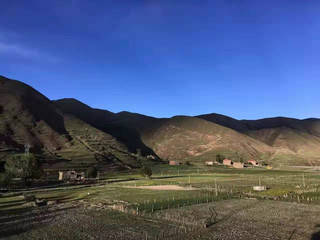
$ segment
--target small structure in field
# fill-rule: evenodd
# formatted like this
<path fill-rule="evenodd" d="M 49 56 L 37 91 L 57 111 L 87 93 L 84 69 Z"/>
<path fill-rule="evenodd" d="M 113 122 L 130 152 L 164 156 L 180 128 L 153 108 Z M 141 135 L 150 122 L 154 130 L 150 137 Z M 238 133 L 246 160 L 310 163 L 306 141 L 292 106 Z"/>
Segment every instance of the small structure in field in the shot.
<path fill-rule="evenodd" d="M 234 162 L 233 165 L 234 168 L 244 168 L 244 164 L 240 162 Z"/>
<path fill-rule="evenodd" d="M 267 190 L 266 186 L 253 186 L 253 190 L 256 191 L 266 191 Z"/>
<path fill-rule="evenodd" d="M 268 166 L 267 165 L 267 170 L 272 170 L 273 168 L 274 167 Z"/>
<path fill-rule="evenodd" d="M 61 171 L 59 171 L 59 181 L 63 180 L 63 176 L 65 174 Z"/>
<path fill-rule="evenodd" d="M 180 162 L 178 161 L 169 161 L 169 165 L 180 165 Z"/>
<path fill-rule="evenodd" d="M 223 161 L 223 165 L 230 166 L 232 166 L 232 160 L 228 159 L 224 159 Z"/>
<path fill-rule="evenodd" d="M 209 166 L 213 166 L 214 165 L 214 161 L 206 161 L 206 165 Z"/>
<path fill-rule="evenodd" d="M 248 161 L 249 166 L 250 164 L 254 166 L 257 166 L 258 164 L 256 161 L 251 159 L 251 160 Z"/>
<path fill-rule="evenodd" d="M 262 186 L 261 183 L 261 179 L 259 176 L 259 185 L 257 186 L 253 186 L 253 190 L 256 191 L 266 191 L 267 189 L 267 187 L 266 186 Z"/>

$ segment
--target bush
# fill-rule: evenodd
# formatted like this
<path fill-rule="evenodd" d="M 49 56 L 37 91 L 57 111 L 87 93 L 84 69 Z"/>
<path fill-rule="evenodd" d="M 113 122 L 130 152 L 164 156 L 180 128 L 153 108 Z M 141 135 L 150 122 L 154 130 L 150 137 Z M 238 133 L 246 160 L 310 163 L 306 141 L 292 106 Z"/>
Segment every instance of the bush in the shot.
<path fill-rule="evenodd" d="M 185 164 L 185 165 L 190 166 L 191 166 L 191 165 L 190 161 L 186 161 Z"/>
<path fill-rule="evenodd" d="M 6 185 L 5 182 L 5 174 L 1 174 L 0 172 L 0 186 L 2 186 Z"/>
<path fill-rule="evenodd" d="M 144 163 L 142 166 L 141 171 L 141 175 L 144 177 L 149 178 L 147 179 L 151 178 L 152 174 L 152 171 L 150 167 L 148 167 L 150 166 Z"/>
<path fill-rule="evenodd" d="M 97 169 L 93 167 L 89 167 L 87 170 L 87 177 L 90 178 L 96 178 L 97 176 Z"/>
<path fill-rule="evenodd" d="M 21 178 L 24 182 L 28 183 L 30 180 L 35 179 L 39 179 L 43 174 L 39 161 L 36 159 L 35 155 L 31 154 L 24 154 L 22 155 L 14 155 L 10 157 L 7 161 L 5 165 L 5 171 L 6 175 L 10 178 Z"/>
<path fill-rule="evenodd" d="M 216 156 L 216 161 L 219 163 L 223 163 L 223 160 L 226 158 L 222 155 L 218 154 Z"/>
<path fill-rule="evenodd" d="M 0 187 L 5 186 L 9 186 L 11 184 L 11 180 L 10 176 L 6 175 L 8 174 L 3 173 L 1 174 L 0 175 Z"/>

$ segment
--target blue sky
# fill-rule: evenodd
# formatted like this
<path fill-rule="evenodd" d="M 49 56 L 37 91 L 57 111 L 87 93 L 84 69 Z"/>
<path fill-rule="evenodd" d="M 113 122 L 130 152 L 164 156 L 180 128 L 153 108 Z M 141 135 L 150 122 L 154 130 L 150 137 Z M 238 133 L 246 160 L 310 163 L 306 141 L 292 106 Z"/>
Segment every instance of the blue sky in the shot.
<path fill-rule="evenodd" d="M 175 115 L 193 115 L 216 112 L 240 119 L 252 119 L 277 116 L 284 116 L 300 118 L 320 117 L 319 104 L 320 100 L 320 1 L 314 0 L 240 0 L 205 1 L 201 0 L 157 0 L 103 0 L 99 1 L 71 0 L 39 1 L 1 0 L 0 15 L 0 74 L 29 84 L 51 99 L 71 97 L 81 100 L 91 106 L 117 112 L 125 110 L 160 117 L 169 117 Z"/>

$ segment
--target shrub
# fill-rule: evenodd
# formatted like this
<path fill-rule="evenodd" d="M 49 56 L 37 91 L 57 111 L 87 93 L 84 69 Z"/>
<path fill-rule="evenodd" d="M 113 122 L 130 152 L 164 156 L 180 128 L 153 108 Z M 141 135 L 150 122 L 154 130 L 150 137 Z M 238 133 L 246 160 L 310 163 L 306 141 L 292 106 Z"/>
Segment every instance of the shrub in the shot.
<path fill-rule="evenodd" d="M 144 163 L 143 163 L 142 167 L 140 171 L 141 171 L 141 175 L 144 177 L 149 178 L 151 178 L 152 174 L 152 170 L 151 170 L 150 166 Z"/>
<path fill-rule="evenodd" d="M 97 176 L 97 169 L 93 167 L 89 167 L 87 170 L 87 174 L 88 178 L 96 178 Z"/>
<path fill-rule="evenodd" d="M 186 161 L 185 164 L 185 165 L 190 166 L 191 166 L 191 165 L 190 161 Z"/>
<path fill-rule="evenodd" d="M 216 161 L 219 163 L 223 163 L 223 160 L 226 158 L 222 155 L 218 154 L 216 156 Z"/>
<path fill-rule="evenodd" d="M 4 173 L 0 174 L 0 186 L 9 186 L 11 184 L 11 180 L 10 176 Z"/>
<path fill-rule="evenodd" d="M 28 183 L 30 180 L 35 179 L 39 179 L 43 174 L 39 161 L 36 159 L 35 155 L 31 154 L 24 154 L 22 155 L 14 155 L 10 157 L 7 161 L 5 165 L 5 171 L 6 175 L 10 178 L 21 178 L 24 182 Z"/>

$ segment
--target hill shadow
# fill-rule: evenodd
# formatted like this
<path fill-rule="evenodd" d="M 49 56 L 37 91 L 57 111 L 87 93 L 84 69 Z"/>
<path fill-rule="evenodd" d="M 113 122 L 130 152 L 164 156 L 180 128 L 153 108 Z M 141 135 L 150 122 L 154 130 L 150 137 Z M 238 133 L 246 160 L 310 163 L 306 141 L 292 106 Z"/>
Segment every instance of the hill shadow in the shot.
<path fill-rule="evenodd" d="M 135 128 L 136 122 L 129 121 L 131 115 L 125 117 L 126 121 L 125 120 L 126 124 L 120 122 L 117 114 L 110 112 L 106 110 L 96 109 L 92 108 L 85 104 L 75 99 L 60 99 L 62 100 L 53 101 L 56 106 L 62 111 L 67 114 L 70 114 L 74 116 L 96 128 L 112 136 L 119 141 L 123 143 L 127 147 L 130 152 L 136 153 L 137 149 L 140 149 L 143 155 L 147 155 L 151 154 L 158 157 L 153 150 L 144 144 L 139 133 Z"/>

